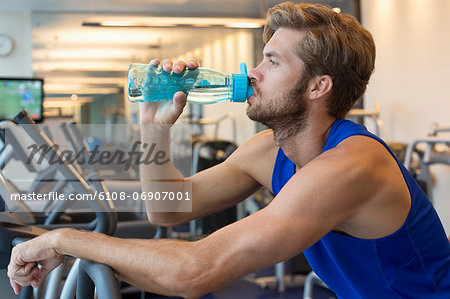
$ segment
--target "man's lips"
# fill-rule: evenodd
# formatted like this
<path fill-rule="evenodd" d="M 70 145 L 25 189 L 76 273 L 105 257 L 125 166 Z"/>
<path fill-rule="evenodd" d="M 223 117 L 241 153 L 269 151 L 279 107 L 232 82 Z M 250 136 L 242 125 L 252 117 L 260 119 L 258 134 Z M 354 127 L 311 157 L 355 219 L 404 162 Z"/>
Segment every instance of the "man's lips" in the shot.
<path fill-rule="evenodd" d="M 255 99 L 255 94 L 251 95 L 248 99 L 247 97 L 247 102 L 250 103 L 250 102 L 254 97 Z"/>
<path fill-rule="evenodd" d="M 249 100 L 257 96 L 258 96 L 259 92 L 254 85 L 253 87 L 252 85 L 253 94 L 246 100 Z"/>

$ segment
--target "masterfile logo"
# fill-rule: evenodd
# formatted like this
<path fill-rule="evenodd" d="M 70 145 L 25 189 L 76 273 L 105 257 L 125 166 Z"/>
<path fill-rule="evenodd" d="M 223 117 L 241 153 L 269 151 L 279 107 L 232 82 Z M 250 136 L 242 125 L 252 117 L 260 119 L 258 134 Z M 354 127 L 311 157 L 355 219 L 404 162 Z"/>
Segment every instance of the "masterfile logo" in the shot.
<path fill-rule="evenodd" d="M 38 165 L 42 164 L 46 157 L 49 165 L 60 164 L 72 164 L 77 163 L 80 165 L 92 165 L 96 164 L 103 165 L 108 165 L 115 164 L 124 166 L 124 170 L 129 170 L 132 165 L 138 165 L 142 164 L 147 165 L 152 164 L 159 165 L 163 165 L 169 162 L 168 155 L 165 151 L 157 149 L 157 143 L 150 144 L 135 141 L 130 151 L 127 152 L 117 149 L 113 151 L 105 150 L 100 150 L 100 146 L 96 145 L 91 151 L 83 148 L 77 152 L 70 150 L 61 150 L 58 144 L 49 145 L 45 144 L 40 146 L 33 144 L 27 147 L 30 151 L 28 158 L 25 162 L 29 164 L 34 160 Z"/>

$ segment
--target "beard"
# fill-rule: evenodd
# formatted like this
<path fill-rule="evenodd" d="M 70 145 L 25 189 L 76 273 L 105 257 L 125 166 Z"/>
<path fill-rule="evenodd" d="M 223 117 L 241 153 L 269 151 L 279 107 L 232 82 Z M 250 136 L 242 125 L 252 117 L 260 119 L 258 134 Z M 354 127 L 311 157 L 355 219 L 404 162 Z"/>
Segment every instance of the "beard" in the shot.
<path fill-rule="evenodd" d="M 305 98 L 305 93 L 309 82 L 304 78 L 300 78 L 295 88 L 289 91 L 271 98 L 262 98 L 259 88 L 255 87 L 255 93 L 260 100 L 258 102 L 247 108 L 247 114 L 250 119 L 261 123 L 272 129 L 274 133 L 275 141 L 277 142 L 290 136 L 294 135 L 303 130 L 306 125 L 308 107 Z"/>

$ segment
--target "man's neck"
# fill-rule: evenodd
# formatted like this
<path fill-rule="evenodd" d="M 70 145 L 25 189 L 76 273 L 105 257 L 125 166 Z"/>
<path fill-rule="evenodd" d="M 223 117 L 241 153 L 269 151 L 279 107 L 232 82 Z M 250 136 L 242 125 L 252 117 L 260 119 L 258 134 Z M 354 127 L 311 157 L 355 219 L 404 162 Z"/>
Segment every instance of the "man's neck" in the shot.
<path fill-rule="evenodd" d="M 320 154 L 324 147 L 331 127 L 335 120 L 334 118 L 329 118 L 325 120 L 323 119 L 307 119 L 303 129 L 299 130 L 295 130 L 292 128 L 287 128 L 283 130 L 278 130 L 274 129 L 274 137 L 278 146 L 280 146 L 287 157 L 294 162 L 297 168 L 301 168 Z"/>

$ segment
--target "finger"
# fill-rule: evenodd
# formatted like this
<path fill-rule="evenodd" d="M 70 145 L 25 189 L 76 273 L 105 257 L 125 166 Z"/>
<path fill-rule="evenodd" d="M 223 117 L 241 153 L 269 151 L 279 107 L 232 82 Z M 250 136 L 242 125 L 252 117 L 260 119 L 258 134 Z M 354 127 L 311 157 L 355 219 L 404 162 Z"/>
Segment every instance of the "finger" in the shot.
<path fill-rule="evenodd" d="M 199 67 L 199 66 L 198 62 L 197 62 L 193 60 L 192 60 L 188 62 L 187 61 L 186 66 L 190 69 L 194 69 Z"/>
<path fill-rule="evenodd" d="M 17 283 L 11 279 L 10 280 L 10 284 L 13 289 L 14 293 L 17 295 L 19 295 L 21 291 L 21 286 Z"/>
<path fill-rule="evenodd" d="M 32 269 L 36 266 L 36 263 L 32 262 L 27 263 L 22 269 L 23 269 L 23 275 L 28 275 Z"/>
<path fill-rule="evenodd" d="M 17 262 L 11 260 L 7 268 L 8 269 L 7 274 L 7 276 L 11 278 L 15 277 L 19 275 L 20 276 L 23 270 L 22 269 L 23 265 L 20 265 L 16 263 Z"/>
<path fill-rule="evenodd" d="M 40 286 L 43 280 L 34 280 L 29 284 L 34 288 L 36 288 Z"/>
<path fill-rule="evenodd" d="M 160 60 L 158 59 L 155 59 L 151 60 L 149 64 L 154 66 L 158 66 L 160 64 Z"/>
<path fill-rule="evenodd" d="M 8 276 L 12 278 L 15 277 L 23 277 L 28 275 L 35 265 L 35 263 L 26 263 L 25 265 L 21 265 L 13 264 L 8 265 Z"/>
<path fill-rule="evenodd" d="M 176 62 L 173 68 L 173 71 L 178 74 L 182 72 L 186 67 L 186 63 L 184 61 L 180 60 Z"/>
<path fill-rule="evenodd" d="M 169 72 L 172 70 L 173 62 L 170 60 L 166 59 L 164 60 L 163 60 L 161 64 L 164 70 L 164 71 Z"/>
<path fill-rule="evenodd" d="M 32 281 L 30 281 L 30 285 L 34 288 L 36 288 L 40 286 L 43 281 L 44 281 L 47 276 L 44 276 L 40 277 L 37 273 Z"/>
<path fill-rule="evenodd" d="M 36 271 L 36 272 L 32 281 L 30 281 L 30 285 L 34 288 L 39 287 L 44 280 L 45 280 L 49 273 L 49 272 L 44 273 L 43 274 L 41 270 Z"/>
<path fill-rule="evenodd" d="M 14 277 L 10 279 L 12 279 L 17 283 L 21 285 L 22 286 L 28 286 L 32 284 L 36 279 L 35 278 L 36 273 L 38 272 L 38 268 L 35 267 L 28 275 L 24 276 Z"/>

